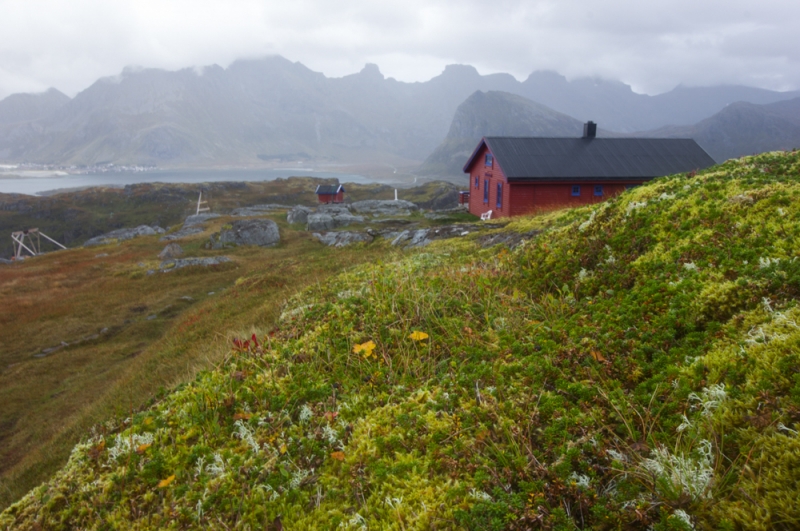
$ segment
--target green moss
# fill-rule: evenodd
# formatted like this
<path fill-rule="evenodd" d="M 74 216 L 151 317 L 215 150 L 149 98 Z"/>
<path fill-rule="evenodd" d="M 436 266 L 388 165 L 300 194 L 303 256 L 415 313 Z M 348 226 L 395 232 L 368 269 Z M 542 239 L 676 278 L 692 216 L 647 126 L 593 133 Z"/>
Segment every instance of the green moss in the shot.
<path fill-rule="evenodd" d="M 800 234 L 800 155 L 772 153 L 725 163 L 694 176 L 668 176 L 595 207 L 514 220 L 503 229 L 534 236 L 515 250 L 478 248 L 467 240 L 437 244 L 401 260 L 357 268 L 289 299 L 278 327 L 255 346 L 234 350 L 226 363 L 171 394 L 127 424 L 78 446 L 65 470 L 0 516 L 5 526 L 129 527 L 268 526 L 278 518 L 290 529 L 617 528 L 793 528 L 800 524 L 793 500 L 800 498 L 797 470 L 800 389 L 797 239 Z"/>

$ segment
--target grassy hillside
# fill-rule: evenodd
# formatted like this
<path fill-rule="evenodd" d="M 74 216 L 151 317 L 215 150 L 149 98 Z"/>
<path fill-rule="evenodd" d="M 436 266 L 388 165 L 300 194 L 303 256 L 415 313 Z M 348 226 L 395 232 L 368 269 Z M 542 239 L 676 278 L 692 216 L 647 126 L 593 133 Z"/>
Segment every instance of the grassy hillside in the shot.
<path fill-rule="evenodd" d="M 476 243 L 441 244 L 397 261 L 377 261 L 311 287 L 285 305 L 278 326 L 249 344 L 228 342 L 232 349 L 224 363 L 121 422 L 95 431 L 74 449 L 66 467 L 0 516 L 0 524 L 10 528 L 182 528 L 191 527 L 299 529 L 499 529 L 648 528 L 795 529 L 800 523 L 800 356 L 800 310 L 795 302 L 800 294 L 800 154 L 774 153 L 725 163 L 696 175 L 662 178 L 595 207 L 515 221 L 501 230 L 537 234 L 512 252 L 503 247 L 480 249 Z"/>
<path fill-rule="evenodd" d="M 286 225 L 284 212 L 271 215 L 281 226 L 282 243 L 276 248 L 247 248 L 210 251 L 202 248 L 209 235 L 231 219 L 222 217 L 209 224 L 207 232 L 180 242 L 187 256 L 230 256 L 232 263 L 148 275 L 160 262 L 156 255 L 166 246 L 156 236 L 142 237 L 123 243 L 52 253 L 0 268 L 0 433 L 0 507 L 5 508 L 64 464 L 72 447 L 94 426 L 114 418 L 125 418 L 167 388 L 192 379 L 200 369 L 209 369 L 224 358 L 230 335 L 260 332 L 278 318 L 280 305 L 301 286 L 324 281 L 332 274 L 363 261 L 392 254 L 386 247 L 376 246 L 355 251 L 333 251 L 314 240 L 302 228 Z"/>

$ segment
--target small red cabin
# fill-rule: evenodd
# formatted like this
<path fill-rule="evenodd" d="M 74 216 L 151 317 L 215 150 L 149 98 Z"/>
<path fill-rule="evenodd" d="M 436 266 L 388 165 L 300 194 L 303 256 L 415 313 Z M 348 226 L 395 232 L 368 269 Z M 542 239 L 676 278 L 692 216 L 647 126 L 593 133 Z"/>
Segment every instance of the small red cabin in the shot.
<path fill-rule="evenodd" d="M 325 204 L 332 203 L 343 203 L 345 190 L 341 184 L 334 185 L 318 185 L 315 192 L 318 196 L 319 203 Z"/>
<path fill-rule="evenodd" d="M 584 125 L 584 136 L 580 138 L 500 137 L 483 137 L 462 170 L 469 174 L 469 211 L 484 218 L 506 217 L 565 207 L 596 203 L 657 177 L 707 168 L 716 163 L 693 139 L 605 138 L 595 138 L 596 124 L 590 122 Z"/>

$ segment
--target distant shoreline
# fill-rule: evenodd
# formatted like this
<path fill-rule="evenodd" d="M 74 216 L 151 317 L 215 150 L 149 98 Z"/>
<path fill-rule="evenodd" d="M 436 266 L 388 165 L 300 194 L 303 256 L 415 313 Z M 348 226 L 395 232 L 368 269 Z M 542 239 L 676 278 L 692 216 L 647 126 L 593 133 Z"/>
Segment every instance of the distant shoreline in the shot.
<path fill-rule="evenodd" d="M 189 184 L 217 182 L 247 182 L 268 181 L 297 176 L 331 179 L 336 178 L 342 183 L 353 182 L 363 184 L 374 183 L 391 184 L 402 186 L 402 182 L 388 183 L 383 179 L 378 179 L 357 174 L 319 171 L 298 171 L 290 169 L 275 170 L 255 169 L 208 169 L 192 170 L 156 170 L 144 172 L 124 172 L 89 174 L 71 174 L 61 171 L 59 175 L 35 176 L 9 177 L 10 173 L 0 172 L 0 193 L 15 193 L 34 196 L 45 196 L 94 187 L 123 187 L 127 185 L 154 182 L 173 184 Z"/>

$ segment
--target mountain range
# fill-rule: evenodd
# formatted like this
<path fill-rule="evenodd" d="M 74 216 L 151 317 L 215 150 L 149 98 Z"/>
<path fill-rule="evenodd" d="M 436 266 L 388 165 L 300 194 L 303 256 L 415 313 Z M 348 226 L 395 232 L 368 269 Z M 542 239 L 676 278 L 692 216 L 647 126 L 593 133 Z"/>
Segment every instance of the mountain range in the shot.
<path fill-rule="evenodd" d="M 226 68 L 215 65 L 174 71 L 128 68 L 116 76 L 102 78 L 71 99 L 54 89 L 39 95 L 17 94 L 0 101 L 0 161 L 74 165 L 90 165 L 107 163 L 194 167 L 308 161 L 317 164 L 369 163 L 390 164 L 417 164 L 431 155 L 456 124 L 452 121 L 460 104 L 476 92 L 501 91 L 536 102 L 566 117 L 549 116 L 561 127 L 569 116 L 578 121 L 595 120 L 606 130 L 624 133 L 663 128 L 690 127 L 740 100 L 756 105 L 772 104 L 800 96 L 800 92 L 778 92 L 739 86 L 693 88 L 681 87 L 657 96 L 638 94 L 622 82 L 595 79 L 569 80 L 553 72 L 535 72 L 522 82 L 507 74 L 480 75 L 472 66 L 450 65 L 438 76 L 426 82 L 407 83 L 383 76 L 376 65 L 366 65 L 362 72 L 334 79 L 278 56 L 258 59 L 236 61 Z M 526 120 L 534 119 L 529 107 Z"/>
<path fill-rule="evenodd" d="M 545 106 L 516 95 L 499 91 L 481 92 L 477 91 L 463 102 L 457 109 L 450 129 L 445 139 L 424 162 L 418 170 L 420 174 L 461 179 L 463 175 L 462 167 L 482 136 L 514 136 L 573 137 L 582 135 L 582 122 Z M 692 125 L 680 126 L 667 126 L 648 131 L 632 133 L 618 133 L 600 129 L 597 136 L 616 137 L 632 136 L 656 138 L 693 138 L 718 162 L 737 157 L 766 151 L 795 149 L 800 147 L 800 98 L 761 105 L 744 102 L 732 103 L 713 115 Z"/>

